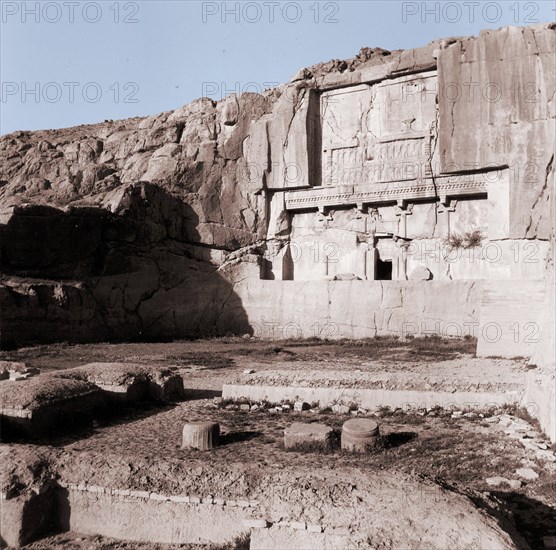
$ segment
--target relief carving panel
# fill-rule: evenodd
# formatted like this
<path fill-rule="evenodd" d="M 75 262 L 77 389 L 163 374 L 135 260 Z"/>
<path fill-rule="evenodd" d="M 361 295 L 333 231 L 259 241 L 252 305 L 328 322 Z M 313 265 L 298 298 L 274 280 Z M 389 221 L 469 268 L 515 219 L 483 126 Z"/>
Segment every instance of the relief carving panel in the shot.
<path fill-rule="evenodd" d="M 385 81 L 374 85 L 363 85 L 324 92 L 321 97 L 322 137 L 322 172 L 323 186 L 354 186 L 376 183 L 422 179 L 430 176 L 431 154 L 431 145 L 436 133 L 436 74 L 432 72 Z"/>

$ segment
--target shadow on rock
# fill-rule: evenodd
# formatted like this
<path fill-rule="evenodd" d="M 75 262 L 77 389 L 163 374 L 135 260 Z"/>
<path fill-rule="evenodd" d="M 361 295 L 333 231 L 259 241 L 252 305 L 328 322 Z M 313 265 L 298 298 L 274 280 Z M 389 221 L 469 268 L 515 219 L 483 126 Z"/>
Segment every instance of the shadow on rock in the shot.
<path fill-rule="evenodd" d="M 134 341 L 169 341 L 180 338 L 253 333 L 240 298 L 233 290 L 234 266 L 225 278 L 212 258 L 211 248 L 204 243 L 207 237 L 199 231 L 204 226 L 193 207 L 159 186 L 146 182 L 130 185 L 108 206 L 77 206 L 64 210 L 48 206 L 29 204 L 15 207 L 0 225 L 2 267 L 4 276 L 0 288 L 0 304 L 2 309 L 1 344 L 3 349 L 12 349 L 26 345 L 57 342 Z M 226 245 L 230 251 L 240 248 L 242 244 L 230 237 Z M 249 269 L 258 269 L 253 263 Z"/>

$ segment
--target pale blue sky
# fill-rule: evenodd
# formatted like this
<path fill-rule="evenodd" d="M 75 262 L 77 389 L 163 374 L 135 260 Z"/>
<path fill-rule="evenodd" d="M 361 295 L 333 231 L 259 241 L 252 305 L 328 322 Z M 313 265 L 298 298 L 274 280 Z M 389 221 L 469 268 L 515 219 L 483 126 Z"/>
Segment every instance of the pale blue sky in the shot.
<path fill-rule="evenodd" d="M 240 2 L 158 1 L 34 1 L 20 2 L 2 0 L 0 72 L 1 90 L 0 134 L 23 130 L 55 128 L 156 113 L 173 109 L 204 95 L 217 99 L 235 91 L 257 91 L 289 79 L 299 68 L 334 58 L 340 59 L 352 57 L 364 46 L 397 49 L 422 46 L 436 38 L 479 34 L 480 29 L 554 21 L 556 1 L 459 2 L 345 1 Z"/>

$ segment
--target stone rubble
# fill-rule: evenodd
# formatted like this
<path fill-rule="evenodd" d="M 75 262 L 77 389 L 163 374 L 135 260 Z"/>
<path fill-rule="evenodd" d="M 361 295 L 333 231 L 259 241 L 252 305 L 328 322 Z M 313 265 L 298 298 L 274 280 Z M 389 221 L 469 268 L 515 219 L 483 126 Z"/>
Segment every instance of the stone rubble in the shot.
<path fill-rule="evenodd" d="M 516 470 L 516 474 L 524 479 L 528 481 L 533 481 L 539 478 L 539 474 L 530 468 L 519 468 Z"/>
<path fill-rule="evenodd" d="M 522 485 L 522 482 L 514 479 L 510 480 L 506 478 L 498 476 L 493 477 L 484 479 L 486 483 L 491 486 L 498 487 L 506 485 L 510 487 L 510 489 L 515 490 L 519 489 Z"/>

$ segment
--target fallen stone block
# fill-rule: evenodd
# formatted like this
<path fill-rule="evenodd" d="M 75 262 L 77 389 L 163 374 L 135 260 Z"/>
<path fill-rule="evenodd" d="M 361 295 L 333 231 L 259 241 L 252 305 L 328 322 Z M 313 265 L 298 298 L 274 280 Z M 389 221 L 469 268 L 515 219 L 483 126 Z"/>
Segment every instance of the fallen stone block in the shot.
<path fill-rule="evenodd" d="M 18 362 L 2 360 L 0 363 L 0 371 L 18 372 L 23 373 L 27 372 L 26 364 L 22 362 Z"/>
<path fill-rule="evenodd" d="M 166 368 L 158 369 L 153 368 L 148 373 L 148 385 L 147 394 L 150 399 L 156 401 L 175 401 L 183 398 L 185 394 L 182 377 L 171 369 Z"/>
<path fill-rule="evenodd" d="M 362 279 L 353 273 L 341 273 L 343 274 L 338 274 L 332 277 L 333 282 L 334 281 L 355 281 L 360 280 Z"/>
<path fill-rule="evenodd" d="M 331 448 L 333 439 L 333 429 L 326 425 L 315 423 L 298 423 L 296 422 L 284 430 L 284 448 L 293 450 L 298 449 L 303 449 L 310 450 L 314 448 L 316 450 L 326 450 Z"/>
<path fill-rule="evenodd" d="M 433 278 L 431 271 L 427 267 L 423 266 L 419 266 L 412 270 L 408 277 L 408 280 L 417 280 L 428 281 Z"/>
<path fill-rule="evenodd" d="M 19 381 L 26 380 L 31 377 L 27 374 L 14 373 L 10 373 L 9 376 L 9 380 L 12 381 Z"/>
<path fill-rule="evenodd" d="M 518 480 L 510 480 L 506 478 L 498 476 L 485 479 L 485 482 L 489 485 L 495 487 L 506 485 L 512 489 L 512 490 L 516 490 L 520 488 L 522 484 L 522 482 Z"/>
<path fill-rule="evenodd" d="M 537 472 L 536 472 L 530 468 L 520 468 L 516 469 L 516 474 L 526 480 L 531 481 L 538 479 L 539 476 Z"/>
<path fill-rule="evenodd" d="M 21 362 L 7 361 L 0 361 L 0 380 L 8 379 L 14 381 L 18 381 L 25 380 L 40 373 L 40 369 L 33 367 L 27 367 L 25 363 Z"/>
<path fill-rule="evenodd" d="M 523 446 L 523 447 L 532 451 L 538 451 L 538 447 L 537 446 L 534 442 L 529 439 L 520 439 L 519 441 Z"/>
<path fill-rule="evenodd" d="M 556 457 L 555 453 L 550 450 L 540 450 L 540 449 L 536 451 L 536 455 L 539 460 L 550 462 L 556 462 Z"/>

